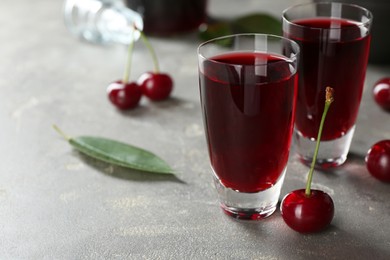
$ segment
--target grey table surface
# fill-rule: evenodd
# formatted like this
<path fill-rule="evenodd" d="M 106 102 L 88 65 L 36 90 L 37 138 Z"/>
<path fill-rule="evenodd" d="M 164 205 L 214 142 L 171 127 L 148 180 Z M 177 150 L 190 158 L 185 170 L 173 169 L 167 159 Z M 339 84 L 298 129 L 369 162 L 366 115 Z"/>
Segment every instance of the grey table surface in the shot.
<path fill-rule="evenodd" d="M 0 259 L 310 259 L 390 259 L 390 186 L 371 177 L 365 168 L 364 157 L 369 147 L 377 141 L 390 138 L 390 115 L 376 105 L 371 94 L 371 87 L 378 78 L 390 75 L 390 67 L 369 64 L 363 98 L 350 154 L 345 165 L 331 172 L 315 174 L 313 186 L 321 188 L 333 197 L 335 204 L 335 217 L 330 227 L 322 233 L 304 235 L 294 232 L 285 225 L 278 210 L 268 219 L 254 222 L 237 221 L 225 215 L 219 208 L 212 181 L 201 117 L 198 88 L 196 48 L 199 42 L 195 35 L 167 38 L 150 38 L 158 53 L 162 69 L 174 76 L 175 87 L 171 100 L 155 103 L 143 99 L 139 108 L 126 112 L 119 112 L 108 102 L 105 89 L 108 83 L 121 77 L 127 48 L 121 45 L 99 46 L 83 42 L 70 35 L 63 24 L 60 0 L 0 0 L 0 127 Z M 90 159 L 73 150 L 51 127 L 54 122 L 70 135 L 94 135 L 116 139 L 148 149 L 160 155 L 177 171 L 177 177 L 167 177 L 128 170 Z M 299 1 L 258 1 L 210 0 L 209 14 L 231 17 L 253 11 L 264 11 L 278 16 L 286 6 Z M 308 169 L 298 162 L 292 151 L 281 196 L 304 185 Z M 133 78 L 152 68 L 152 63 L 145 48 L 137 44 L 134 55 Z"/>

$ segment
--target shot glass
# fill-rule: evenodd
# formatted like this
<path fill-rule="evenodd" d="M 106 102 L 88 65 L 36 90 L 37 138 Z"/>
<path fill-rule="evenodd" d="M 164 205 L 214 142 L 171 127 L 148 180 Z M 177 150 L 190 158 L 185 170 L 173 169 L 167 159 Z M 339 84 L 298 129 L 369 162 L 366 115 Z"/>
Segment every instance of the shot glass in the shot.
<path fill-rule="evenodd" d="M 225 213 L 235 218 L 251 220 L 262 219 L 270 215 L 275 211 L 286 171 L 293 131 L 295 111 L 297 86 L 297 69 L 299 50 L 298 44 L 286 38 L 262 34 L 237 34 L 214 39 L 201 44 L 198 49 L 200 97 L 204 125 L 214 182 L 219 198 L 221 206 Z"/>
<path fill-rule="evenodd" d="M 301 53 L 299 67 L 298 93 L 294 137 L 297 152 L 300 160 L 309 166 L 313 157 L 320 122 L 324 107 L 325 89 L 328 85 L 334 89 L 334 101 L 327 115 L 321 139 L 321 145 L 315 167 L 324 169 L 341 165 L 345 162 L 353 136 L 363 90 L 370 45 L 370 32 L 373 15 L 366 9 L 356 5 L 337 3 L 309 3 L 290 7 L 283 12 L 283 35 L 299 44 Z"/>

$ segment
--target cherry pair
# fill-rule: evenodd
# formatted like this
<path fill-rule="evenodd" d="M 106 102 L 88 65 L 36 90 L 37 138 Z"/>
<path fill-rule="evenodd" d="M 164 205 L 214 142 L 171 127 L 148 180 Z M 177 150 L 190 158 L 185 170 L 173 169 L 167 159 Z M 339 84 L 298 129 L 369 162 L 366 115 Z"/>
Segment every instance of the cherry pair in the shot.
<path fill-rule="evenodd" d="M 162 100 L 168 98 L 173 88 L 173 82 L 171 78 L 168 74 L 162 73 L 147 72 L 142 74 L 137 82 L 127 82 L 125 83 L 121 80 L 112 83 L 108 86 L 107 90 L 110 101 L 118 108 L 123 110 L 132 108 L 136 107 L 139 103 L 143 94 L 151 100 L 156 101 Z"/>
<path fill-rule="evenodd" d="M 369 150 L 365 158 L 366 166 L 370 174 L 376 178 L 384 182 L 390 182 L 390 140 L 383 140 L 374 144 Z M 374 85 L 372 91 L 374 99 L 379 106 L 386 111 L 390 111 L 390 78 L 389 77 L 378 80 Z"/>
<path fill-rule="evenodd" d="M 158 61 L 154 50 L 143 32 L 134 27 L 134 32 L 140 33 L 141 38 L 151 54 L 154 64 L 154 72 L 146 72 L 141 75 L 137 82 L 129 82 L 130 75 L 130 71 L 134 46 L 134 39 L 130 44 L 128 50 L 128 55 L 125 69 L 123 79 L 116 81 L 108 85 L 107 91 L 109 99 L 113 105 L 122 110 L 135 108 L 138 105 L 143 94 L 144 95 L 154 102 L 168 98 L 173 88 L 173 80 L 168 74 L 160 72 Z"/>

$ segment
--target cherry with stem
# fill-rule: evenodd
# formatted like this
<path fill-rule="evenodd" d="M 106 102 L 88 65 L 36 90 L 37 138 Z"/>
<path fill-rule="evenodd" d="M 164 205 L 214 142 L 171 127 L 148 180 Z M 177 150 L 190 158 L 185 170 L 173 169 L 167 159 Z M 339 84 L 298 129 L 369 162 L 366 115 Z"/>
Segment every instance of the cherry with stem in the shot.
<path fill-rule="evenodd" d="M 112 83 L 107 87 L 107 91 L 109 99 L 117 108 L 124 110 L 133 108 L 137 106 L 142 96 L 142 91 L 140 85 L 135 82 L 129 82 L 132 60 L 132 55 L 134 47 L 134 31 L 132 40 L 128 47 L 126 64 L 122 80 L 118 80 Z"/>
<path fill-rule="evenodd" d="M 137 83 L 141 86 L 143 94 L 150 99 L 154 101 L 163 100 L 169 97 L 172 91 L 173 87 L 173 81 L 171 77 L 166 73 L 161 73 L 156 53 L 153 48 L 148 39 L 142 31 L 140 31 L 140 35 L 145 45 L 151 54 L 154 65 L 154 72 L 146 72 L 141 75 Z"/>
<path fill-rule="evenodd" d="M 306 189 L 295 190 L 287 194 L 283 199 L 280 208 L 283 219 L 288 226 L 294 230 L 301 233 L 311 233 L 320 231 L 330 224 L 334 215 L 334 204 L 332 198 L 326 193 L 320 190 L 311 189 L 311 185 L 312 181 L 315 164 L 317 158 L 323 127 L 327 113 L 331 104 L 333 101 L 333 89 L 327 86 L 326 91 L 325 105 L 319 128 L 316 145 L 306 184 Z"/>

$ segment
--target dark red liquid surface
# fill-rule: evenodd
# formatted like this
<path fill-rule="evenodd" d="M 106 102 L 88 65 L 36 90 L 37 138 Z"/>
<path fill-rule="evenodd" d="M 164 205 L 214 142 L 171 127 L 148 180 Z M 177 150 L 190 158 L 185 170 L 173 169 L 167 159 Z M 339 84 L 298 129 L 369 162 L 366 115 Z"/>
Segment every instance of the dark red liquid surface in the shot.
<path fill-rule="evenodd" d="M 211 163 L 215 173 L 225 186 L 243 192 L 255 192 L 269 188 L 278 180 L 284 169 L 288 160 L 295 110 L 296 82 L 296 75 L 291 73 L 289 65 L 283 58 L 266 54 L 249 52 L 220 55 L 205 61 L 201 65 L 200 82 L 201 100 Z M 269 65 L 257 66 L 253 65 L 266 60 Z"/>
<path fill-rule="evenodd" d="M 328 85 L 335 89 L 334 102 L 328 112 L 321 140 L 332 140 L 340 137 L 347 133 L 355 124 L 362 95 L 370 42 L 370 37 L 367 33 L 367 29 L 359 27 L 353 22 L 346 20 L 322 18 L 313 19 L 297 20 L 293 22 L 301 26 L 292 26 L 284 32 L 285 36 L 298 42 L 301 48 L 301 57 L 299 65 L 299 80 L 296 121 L 296 129 L 304 136 L 310 138 L 316 138 L 324 107 L 325 89 Z"/>
<path fill-rule="evenodd" d="M 158 36 L 167 36 L 178 33 L 188 32 L 195 29 L 206 20 L 206 16 L 207 0 L 127 0 L 126 2 L 128 7 L 138 12 L 143 16 L 144 24 L 144 31 L 146 34 Z"/>

